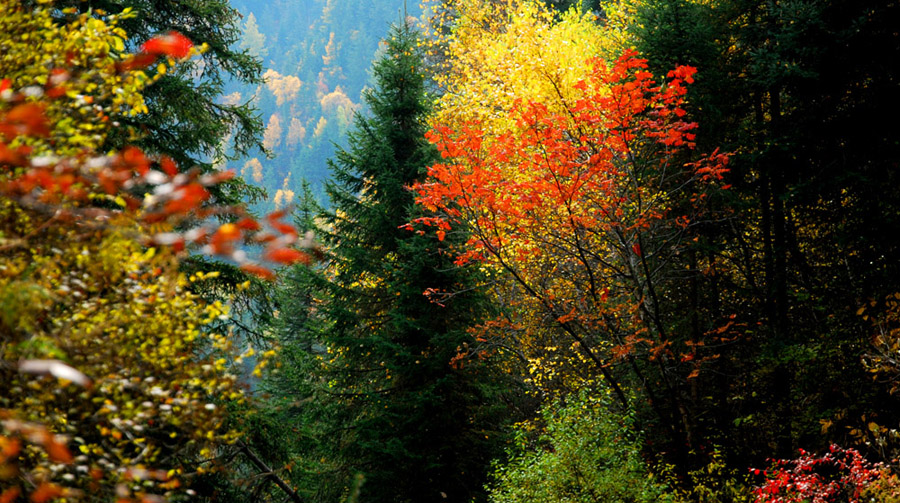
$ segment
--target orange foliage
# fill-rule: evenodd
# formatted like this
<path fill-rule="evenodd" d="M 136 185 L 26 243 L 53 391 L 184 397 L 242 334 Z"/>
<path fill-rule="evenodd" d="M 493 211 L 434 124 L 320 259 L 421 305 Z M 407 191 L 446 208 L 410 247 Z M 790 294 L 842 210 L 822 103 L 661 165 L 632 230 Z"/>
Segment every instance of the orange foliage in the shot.
<path fill-rule="evenodd" d="M 436 228 L 440 240 L 451 227 L 464 226 L 471 236 L 457 254 L 457 264 L 477 261 L 510 274 L 528 310 L 545 314 L 535 317 L 535 331 L 549 318 L 574 340 L 573 348 L 603 373 L 610 360 L 640 353 L 650 360 L 666 357 L 670 349 L 665 328 L 661 325 L 655 286 L 658 276 L 654 264 L 661 264 L 679 245 L 686 223 L 696 221 L 706 190 L 715 186 L 727 170 L 728 157 L 717 152 L 686 165 L 694 145 L 696 124 L 684 119 L 685 84 L 693 81 L 694 67 L 677 67 L 663 84 L 657 83 L 635 52 L 627 52 L 610 66 L 598 58 L 588 62 L 588 73 L 574 87 L 574 95 L 563 103 L 564 109 L 556 112 L 544 104 L 519 99 L 507 113 L 516 130 L 487 135 L 476 118 L 453 129 L 438 124 L 428 137 L 438 148 L 444 161 L 429 168 L 429 179 L 414 186 L 418 203 L 435 215 L 418 219 L 415 223 Z"/>

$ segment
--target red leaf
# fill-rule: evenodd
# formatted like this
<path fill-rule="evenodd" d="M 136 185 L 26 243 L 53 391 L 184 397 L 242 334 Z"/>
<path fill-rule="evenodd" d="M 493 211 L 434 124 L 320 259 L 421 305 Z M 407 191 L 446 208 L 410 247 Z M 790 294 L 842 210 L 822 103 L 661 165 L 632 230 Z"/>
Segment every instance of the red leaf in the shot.
<path fill-rule="evenodd" d="M 65 94 L 66 90 L 64 83 L 70 79 L 70 75 L 67 70 L 60 68 L 53 68 L 50 73 L 50 77 L 47 83 L 47 88 L 45 92 L 46 96 L 52 99 L 61 97 Z"/>
<path fill-rule="evenodd" d="M 232 179 L 236 176 L 234 170 L 229 170 L 225 171 L 220 171 L 212 174 L 206 175 L 201 178 L 201 182 L 205 185 L 213 185 L 221 183 Z"/>
<path fill-rule="evenodd" d="M 49 125 L 44 114 L 45 107 L 43 105 L 34 103 L 24 103 L 16 106 L 9 111 L 0 123 L 0 133 L 12 138 L 23 135 L 44 137 L 49 136 L 50 132 Z"/>
<path fill-rule="evenodd" d="M 171 158 L 167 156 L 163 156 L 159 162 L 160 166 L 165 173 L 172 177 L 178 174 L 177 164 Z"/>
<path fill-rule="evenodd" d="M 61 487 L 51 483 L 43 482 L 33 493 L 32 491 L 30 498 L 33 503 L 43 503 L 52 499 L 62 496 L 64 492 Z"/>
<path fill-rule="evenodd" d="M 282 209 L 269 214 L 265 217 L 270 223 L 274 223 L 284 217 L 287 213 L 287 209 Z"/>
<path fill-rule="evenodd" d="M 256 234 L 253 238 L 253 240 L 259 243 L 268 243 L 277 239 L 273 234 L 266 232 Z"/>
<path fill-rule="evenodd" d="M 261 225 L 255 220 L 251 218 L 245 217 L 235 223 L 236 226 L 240 229 L 250 231 L 257 231 L 261 229 Z"/>
<path fill-rule="evenodd" d="M 275 274 L 270 270 L 264 267 L 258 265 L 252 264 L 246 264 L 240 267 L 241 270 L 248 273 L 267 280 L 275 280 Z"/>
<path fill-rule="evenodd" d="M 120 73 L 128 72 L 134 70 L 146 68 L 154 63 L 157 59 L 156 55 L 145 53 L 139 53 L 130 57 L 121 63 L 117 64 L 117 71 Z"/>
<path fill-rule="evenodd" d="M 311 260 L 308 254 L 289 248 L 280 248 L 268 251 L 265 256 L 266 260 L 277 263 L 289 265 L 301 262 L 305 264 L 309 264 Z"/>
<path fill-rule="evenodd" d="M 26 165 L 28 152 L 24 150 L 21 146 L 14 150 L 9 148 L 4 142 L 0 142 L 0 164 L 6 164 L 18 166 Z"/>
<path fill-rule="evenodd" d="M 282 234 L 290 234 L 296 236 L 298 235 L 298 231 L 291 225 L 275 221 L 276 222 L 270 222 L 271 226 L 276 230 Z"/>
<path fill-rule="evenodd" d="M 241 238 L 242 232 L 235 224 L 227 223 L 221 226 L 213 235 L 211 241 L 211 245 L 215 253 L 220 254 L 229 253 L 232 247 L 233 242 Z"/>
<path fill-rule="evenodd" d="M 633 252 L 637 255 L 640 256 L 642 256 L 640 244 L 639 243 L 635 243 L 632 248 Z"/>
<path fill-rule="evenodd" d="M 0 464 L 4 464 L 7 460 L 17 456 L 21 449 L 21 443 L 18 439 L 12 438 L 4 438 L 4 443 L 0 445 L 2 445 L 2 449 L 0 449 Z"/>
<path fill-rule="evenodd" d="M 59 98 L 65 95 L 67 89 L 63 86 L 55 86 L 48 89 L 45 93 L 47 97 L 52 99 Z"/>
<path fill-rule="evenodd" d="M 177 58 L 184 58 L 189 54 L 193 44 L 188 38 L 178 32 L 172 31 L 169 34 L 153 38 L 144 43 L 141 47 L 142 52 L 158 56 L 161 55 Z"/>
<path fill-rule="evenodd" d="M 49 457 L 52 462 L 68 464 L 73 461 L 73 457 L 65 445 L 55 439 L 53 435 L 48 433 L 45 442 L 44 447 Z"/>
<path fill-rule="evenodd" d="M 166 212 L 171 214 L 191 211 L 199 208 L 201 203 L 210 197 L 209 193 L 203 186 L 198 183 L 192 183 L 183 187 L 177 191 L 177 198 L 168 202 L 166 206 Z"/>
<path fill-rule="evenodd" d="M 12 488 L 5 490 L 0 495 L 0 503 L 13 503 L 17 499 L 21 492 L 18 487 L 12 487 Z"/>
<path fill-rule="evenodd" d="M 144 176 L 149 172 L 150 161 L 138 147 L 130 146 L 124 149 L 121 154 L 121 159 L 129 166 L 142 176 Z"/>

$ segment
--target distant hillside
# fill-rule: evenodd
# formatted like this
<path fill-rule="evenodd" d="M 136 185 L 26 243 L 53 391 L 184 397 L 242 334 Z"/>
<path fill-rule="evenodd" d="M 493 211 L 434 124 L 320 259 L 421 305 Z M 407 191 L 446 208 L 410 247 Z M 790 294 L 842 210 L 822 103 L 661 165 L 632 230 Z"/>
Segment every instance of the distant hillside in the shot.
<path fill-rule="evenodd" d="M 323 182 L 328 173 L 326 161 L 334 152 L 333 143 L 341 144 L 355 112 L 360 110 L 361 93 L 368 83 L 370 67 L 378 51 L 380 39 L 387 34 L 390 24 L 400 21 L 404 0 L 233 0 L 231 4 L 243 14 L 244 37 L 241 46 L 262 58 L 266 68 L 266 84 L 258 87 L 236 86 L 230 87 L 224 100 L 238 102 L 254 101 L 267 127 L 264 143 L 274 156 L 268 159 L 261 151 L 253 158 L 229 162 L 227 167 L 239 171 L 249 181 L 265 188 L 270 196 L 267 206 L 281 206 L 293 199 L 304 179 L 309 181 L 316 196 L 323 201 Z M 420 7 L 410 5 L 408 15 L 419 16 Z"/>

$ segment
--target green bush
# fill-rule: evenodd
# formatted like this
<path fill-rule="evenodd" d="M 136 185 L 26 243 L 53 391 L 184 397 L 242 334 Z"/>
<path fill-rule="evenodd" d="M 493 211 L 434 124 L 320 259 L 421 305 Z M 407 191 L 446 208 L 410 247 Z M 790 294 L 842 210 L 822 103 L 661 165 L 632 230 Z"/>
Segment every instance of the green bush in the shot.
<path fill-rule="evenodd" d="M 490 489 L 490 502 L 495 503 L 644 503 L 666 503 L 675 501 L 665 485 L 651 474 L 639 451 L 639 434 L 633 430 L 631 415 L 611 412 L 607 399 L 586 393 L 546 405 L 542 410 L 543 427 L 535 435 L 533 423 L 518 427 L 516 447 L 511 452 L 509 461 L 496 467 L 493 485 Z"/>

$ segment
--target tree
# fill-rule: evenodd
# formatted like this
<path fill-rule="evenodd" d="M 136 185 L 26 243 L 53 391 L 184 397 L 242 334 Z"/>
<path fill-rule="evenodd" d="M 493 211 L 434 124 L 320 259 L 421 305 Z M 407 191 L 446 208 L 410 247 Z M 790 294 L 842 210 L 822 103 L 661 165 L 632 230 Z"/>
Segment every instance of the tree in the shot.
<path fill-rule="evenodd" d="M 446 28 L 450 32 L 441 34 L 435 26 L 436 38 L 430 56 L 441 61 L 435 80 L 443 92 L 440 102 L 428 122 L 451 127 L 470 121 L 480 121 L 482 129 L 493 137 L 514 127 L 506 113 L 517 100 L 525 97 L 544 104 L 556 113 L 563 110 L 565 102 L 571 98 L 574 84 L 583 77 L 581 65 L 589 59 L 600 56 L 609 58 L 616 49 L 590 14 L 574 10 L 566 12 L 557 21 L 551 11 L 538 2 L 523 0 L 500 2 L 481 0 L 455 0 L 446 2 L 444 8 L 454 12 L 453 19 L 433 18 L 432 23 L 450 23 Z"/>
<path fill-rule="evenodd" d="M 106 0 L 63 0 L 54 4 L 61 8 L 69 7 L 90 15 L 117 14 L 126 10 L 132 14 L 119 24 L 128 36 L 124 46 L 111 48 L 119 58 L 153 37 L 177 31 L 203 49 L 196 57 L 165 69 L 145 68 L 144 73 L 155 80 L 155 84 L 143 90 L 146 109 L 137 114 L 120 118 L 117 122 L 125 127 L 113 128 L 105 137 L 103 149 L 112 151 L 135 145 L 147 154 L 168 156 L 180 166 L 212 174 L 227 161 L 257 155 L 263 144 L 264 123 L 251 100 L 231 101 L 223 99 L 225 85 L 236 82 L 254 85 L 262 84 L 260 57 L 239 46 L 242 33 L 240 13 L 225 0 L 174 1 Z M 181 261 L 185 271 L 221 272 L 217 279 L 195 284 L 191 287 L 209 300 L 219 293 L 246 295 L 251 291 L 239 291 L 236 286 L 249 278 L 223 261 L 209 261 L 198 255 Z M 264 190 L 249 184 L 240 176 L 209 187 L 211 197 L 208 203 L 223 206 L 258 203 L 266 196 Z M 65 22 L 65 16 L 56 16 L 58 22 Z M 42 2 L 28 0 L 29 5 Z M 243 313 L 234 312 L 235 318 Z"/>
<path fill-rule="evenodd" d="M 229 337 L 201 330 L 228 311 L 220 302 L 205 303 L 189 291 L 190 284 L 216 275 L 183 275 L 177 270 L 187 242 L 207 245 L 209 252 L 238 261 L 250 272 L 272 274 L 237 251 L 235 245 L 248 229 L 257 229 L 258 242 L 279 243 L 269 250 L 271 260 L 293 263 L 301 253 L 284 245 L 296 241 L 297 231 L 271 216 L 268 231 L 237 208 L 226 211 L 237 221 L 216 226 L 207 219 L 227 210 L 201 206 L 211 198 L 210 188 L 228 178 L 228 174 L 202 175 L 196 170 L 179 171 L 172 158 L 151 156 L 132 146 L 117 152 L 100 151 L 117 121 L 147 110 L 143 90 L 155 80 L 142 70 L 160 58 L 172 58 L 165 68 L 197 52 L 189 39 L 175 32 L 146 41 L 135 55 L 114 54 L 128 43 L 119 24 L 130 12 L 101 17 L 4 0 L 0 17 L 0 43 L 6 48 L 0 72 L 0 267 L 0 410 L 0 477 L 4 502 L 27 496 L 34 503 L 64 497 L 71 501 L 119 498 L 126 501 L 155 501 L 165 496 L 192 494 L 187 484 L 195 473 L 210 469 L 217 446 L 234 441 L 236 434 L 224 426 L 224 405 L 244 400 L 236 374 L 227 372 L 229 360 L 247 357 L 233 351 Z M 193 218 L 202 221 L 197 227 L 185 226 Z M 64 24 L 52 22 L 60 16 L 69 16 Z"/>
<path fill-rule="evenodd" d="M 259 29 L 255 15 L 251 12 L 248 16 L 243 32 L 243 36 L 240 45 L 241 48 L 247 50 L 250 55 L 257 58 L 262 58 L 266 56 L 268 51 L 266 47 L 265 36 Z"/>
<path fill-rule="evenodd" d="M 830 443 L 846 444 L 867 428 L 874 412 L 885 423 L 896 423 L 896 415 L 885 390 L 872 383 L 859 362 L 868 349 L 867 327 L 855 312 L 871 298 L 882 299 L 894 292 L 897 276 L 897 197 L 886 192 L 897 174 L 890 167 L 898 147 L 871 118 L 896 113 L 896 101 L 890 98 L 897 70 L 881 63 L 895 58 L 900 48 L 889 27 L 898 19 L 897 5 L 880 2 L 789 2 L 660 0 L 631 2 L 638 10 L 632 30 L 639 48 L 656 71 L 677 63 L 697 66 L 700 72 L 689 116 L 700 123 L 699 138 L 735 152 L 728 181 L 734 188 L 709 206 L 720 222 L 703 226 L 689 274 L 690 288 L 681 289 L 679 304 L 693 316 L 686 326 L 708 326 L 725 312 L 734 316 L 737 338 L 710 368 L 720 375 L 743 376 L 734 380 L 716 379 L 698 381 L 698 415 L 708 418 L 709 431 L 741 464 L 749 457 L 772 457 L 772 445 L 777 445 L 777 457 L 789 458 L 799 445 L 825 447 Z"/>
<path fill-rule="evenodd" d="M 281 143 L 283 131 L 281 124 L 281 117 L 277 114 L 273 114 L 269 119 L 264 136 L 263 141 L 265 147 L 270 149 L 277 146 Z"/>
<path fill-rule="evenodd" d="M 788 501 L 842 502 L 857 503 L 864 501 L 896 501 L 900 489 L 896 478 L 882 464 L 874 464 L 865 459 L 859 452 L 853 449 L 844 449 L 832 444 L 827 453 L 818 457 L 800 449 L 800 458 L 788 460 L 775 460 L 772 468 L 764 471 L 767 481 L 754 491 L 756 503 L 770 503 Z M 762 471 L 758 469 L 753 469 L 754 474 L 759 475 Z"/>
<path fill-rule="evenodd" d="M 496 429 L 501 420 L 491 413 L 492 378 L 490 370 L 478 363 L 455 369 L 449 363 L 467 337 L 465 329 L 485 308 L 479 293 L 472 291 L 474 276 L 453 266 L 444 241 L 399 227 L 419 215 L 407 186 L 423 178 L 425 167 L 436 159 L 436 151 L 425 139 L 425 83 L 416 32 L 407 25 L 393 29 L 386 42 L 386 54 L 374 66 L 375 87 L 365 98 L 373 116 L 357 116 L 347 150 L 339 150 L 332 166 L 334 181 L 327 187 L 334 209 L 324 217 L 328 227 L 323 239 L 330 253 L 326 270 L 290 280 L 289 289 L 298 283 L 312 286 L 313 296 L 291 295 L 293 306 L 280 312 L 287 355 L 297 360 L 284 365 L 308 370 L 291 383 L 281 383 L 279 389 L 297 404 L 288 408 L 303 419 L 308 450 L 301 455 L 317 501 L 332 501 L 355 490 L 363 501 L 407 502 L 441 500 L 464 502 L 483 495 L 482 482 L 498 438 Z M 422 292 L 462 292 L 437 304 Z M 363 483 L 353 482 L 358 473 Z"/>
<path fill-rule="evenodd" d="M 446 160 L 429 168 L 430 179 L 416 185 L 419 204 L 438 215 L 418 220 L 437 229 L 439 236 L 461 228 L 470 237 L 458 252 L 457 263 L 476 262 L 496 271 L 508 284 L 502 301 L 511 305 L 512 318 L 485 327 L 482 340 L 520 347 L 534 366 L 543 366 L 544 382 L 555 384 L 548 376 L 584 375 L 604 381 L 615 393 L 622 408 L 630 405 L 625 388 L 638 389 L 651 407 L 667 447 L 684 456 L 683 446 L 692 445 L 694 428 L 687 383 L 699 374 L 701 359 L 693 359 L 694 347 L 704 341 L 683 336 L 675 330 L 678 318 L 665 292 L 677 283 L 686 244 L 703 211 L 703 202 L 727 170 L 727 157 L 716 152 L 692 162 L 696 124 L 684 120 L 686 86 L 694 81 L 695 68 L 677 66 L 660 85 L 635 53 L 628 51 L 611 65 L 593 58 L 581 78 L 556 79 L 549 64 L 545 79 L 555 92 L 537 95 L 515 94 L 492 104 L 487 98 L 457 92 L 449 101 L 449 110 L 464 109 L 468 99 L 477 112 L 460 121 L 455 114 L 435 114 L 435 131 L 429 135 Z M 570 60 L 553 62 L 561 68 L 585 68 Z M 553 33 L 552 27 L 544 27 L 537 33 Z M 494 115 L 484 118 L 476 113 L 482 110 Z M 718 336 L 709 332 L 706 343 Z"/>
<path fill-rule="evenodd" d="M 205 0 L 194 2 L 166 1 L 158 2 L 94 0 L 86 1 L 69 0 L 58 3 L 58 7 L 72 7 L 83 13 L 119 13 L 127 10 L 134 14 L 121 22 L 133 45 L 114 49 L 114 53 L 121 54 L 153 36 L 176 31 L 206 49 L 200 57 L 157 75 L 155 69 L 146 69 L 146 73 L 159 81 L 145 90 L 147 110 L 141 114 L 121 119 L 121 123 L 135 128 L 141 132 L 137 138 L 124 133 L 125 129 L 117 129 L 107 136 L 106 149 L 120 149 L 130 144 L 150 153 L 169 156 L 181 166 L 198 167 L 205 172 L 212 170 L 215 161 L 221 159 L 240 159 L 262 146 L 260 138 L 264 128 L 260 117 L 250 103 L 220 103 L 226 81 L 230 79 L 249 84 L 261 84 L 261 61 L 246 49 L 236 50 L 241 37 L 240 14 L 225 0 Z M 263 194 L 238 179 L 234 179 L 214 189 L 214 199 L 224 204 L 239 204 L 246 198 L 259 199 Z"/>

